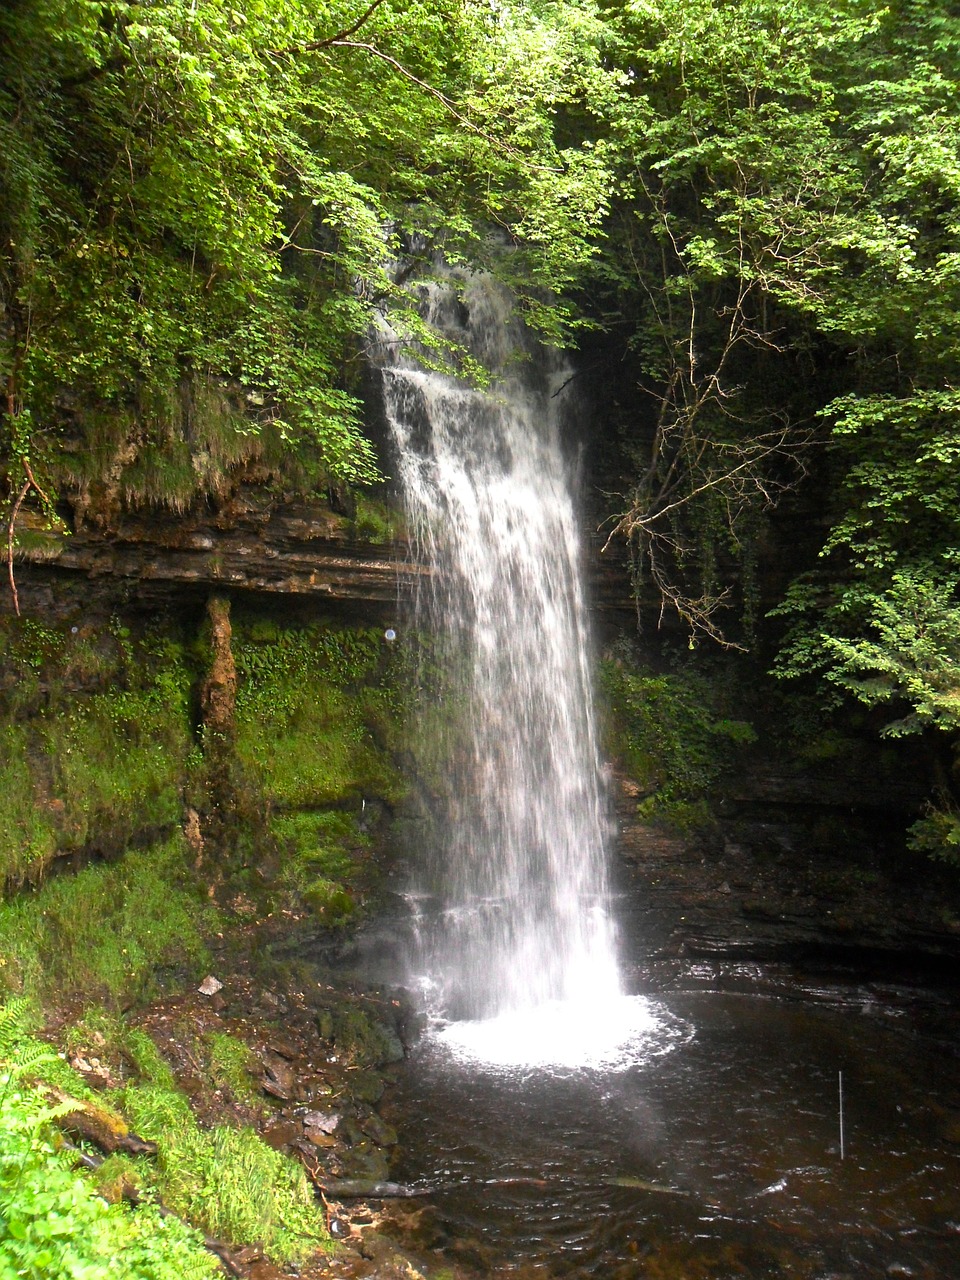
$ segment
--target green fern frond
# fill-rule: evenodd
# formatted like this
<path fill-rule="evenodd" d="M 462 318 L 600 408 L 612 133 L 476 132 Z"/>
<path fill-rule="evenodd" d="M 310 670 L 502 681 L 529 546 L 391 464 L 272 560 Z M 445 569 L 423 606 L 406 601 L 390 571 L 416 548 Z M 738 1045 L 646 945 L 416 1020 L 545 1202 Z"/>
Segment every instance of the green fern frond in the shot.
<path fill-rule="evenodd" d="M 7 1061 L 8 1068 L 14 1076 L 21 1076 L 34 1073 L 40 1065 L 56 1059 L 56 1055 L 49 1045 L 35 1040 L 23 1040 L 14 1047 Z"/>
<path fill-rule="evenodd" d="M 26 1034 L 26 1021 L 29 1008 L 29 1002 L 27 997 L 13 997 L 0 1007 L 0 1061 L 12 1057 Z"/>

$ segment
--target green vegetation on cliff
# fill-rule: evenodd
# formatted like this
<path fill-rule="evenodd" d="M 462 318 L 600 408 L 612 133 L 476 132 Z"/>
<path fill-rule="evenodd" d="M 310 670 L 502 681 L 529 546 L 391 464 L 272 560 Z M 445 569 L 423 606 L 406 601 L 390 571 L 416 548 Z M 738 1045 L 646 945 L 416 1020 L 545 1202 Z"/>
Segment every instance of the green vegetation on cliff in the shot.
<path fill-rule="evenodd" d="M 403 701 L 397 656 L 379 630 L 275 625 L 251 613 L 234 622 L 238 683 L 235 732 L 213 734 L 202 720 L 204 686 L 218 658 L 208 634 L 188 618 L 153 622 L 109 620 L 41 627 L 34 620 L 7 618 L 0 676 L 0 730 L 10 749 L 1 809 L 4 901 L 0 901 L 0 990 L 13 1013 L 0 1013 L 0 1195 L 2 1248 L 25 1276 L 92 1277 L 101 1273 L 108 1250 L 122 1247 L 130 1280 L 210 1275 L 211 1263 L 196 1234 L 152 1208 L 154 1199 L 207 1235 L 237 1247 L 255 1245 L 280 1264 L 302 1261 L 328 1239 L 323 1218 L 301 1165 L 266 1145 L 250 1125 L 265 1114 L 263 1096 L 249 1077 L 250 1049 L 228 1033 L 213 1031 L 188 1048 L 203 1098 L 230 1099 L 236 1110 L 220 1124 L 201 1123 L 194 1111 L 196 1088 L 177 1080 L 152 1041 L 122 1014 L 195 988 L 235 936 L 247 938 L 275 913 L 313 937 L 357 917 L 376 881 L 373 863 L 404 785 L 389 751 L 398 740 Z M 156 1156 L 111 1155 L 89 1179 L 79 1174 L 76 1154 L 59 1149 L 50 1086 L 101 1110 L 157 1146 Z M 94 1046 L 113 1084 L 96 1098 L 83 1078 L 17 1028 L 25 1015 L 55 1023 L 58 1047 Z M 111 1200 L 135 1198 L 137 1210 L 97 1198 Z"/>
<path fill-rule="evenodd" d="M 14 550 L 40 552 L 45 532 L 85 521 L 108 527 L 124 507 L 221 501 L 241 479 L 307 493 L 371 479 L 377 466 L 360 424 L 359 378 L 370 321 L 387 305 L 399 330 L 423 338 L 415 281 L 437 255 L 502 274 L 528 316 L 555 337 L 580 324 L 618 376 L 608 430 L 619 436 L 607 515 L 632 548 L 637 583 L 696 637 L 749 646 L 759 626 L 765 517 L 787 490 L 815 485 L 822 532 L 810 530 L 781 613 L 788 621 L 783 673 L 815 676 L 863 701 L 892 704 L 893 733 L 913 725 L 955 734 L 946 706 L 958 685 L 956 646 L 940 645 L 932 665 L 917 649 L 957 603 L 957 264 L 960 242 L 958 20 L 940 0 L 848 1 L 696 0 L 551 0 L 490 6 L 478 0 L 255 5 L 240 12 L 216 0 L 89 4 L 79 0 L 19 0 L 0 15 L 0 374 L 0 446 Z M 909 634 L 884 622 L 890 611 L 917 619 Z"/>
<path fill-rule="evenodd" d="M 563 309 L 544 309 L 542 288 L 568 280 L 589 253 L 590 231 L 604 205 L 605 172 L 591 147 L 553 135 L 550 115 L 582 97 L 599 68 L 595 17 L 578 5 L 490 7 L 479 3 L 280 3 L 232 7 L 217 0 L 157 0 L 95 4 L 82 0 L 20 0 L 0 13 L 0 374 L 0 454 L 15 528 L 42 514 L 50 523 L 59 494 L 77 519 L 108 519 L 123 506 L 162 504 L 179 508 L 204 495 L 221 497 L 242 473 L 307 489 L 370 480 L 377 472 L 372 446 L 362 432 L 358 389 L 367 332 L 376 313 L 389 304 L 394 325 L 422 334 L 423 326 L 390 261 L 428 262 L 440 243 L 450 258 L 503 259 L 503 249 L 487 233 L 494 224 L 524 248 L 509 267 L 530 308 L 546 323 Z"/>

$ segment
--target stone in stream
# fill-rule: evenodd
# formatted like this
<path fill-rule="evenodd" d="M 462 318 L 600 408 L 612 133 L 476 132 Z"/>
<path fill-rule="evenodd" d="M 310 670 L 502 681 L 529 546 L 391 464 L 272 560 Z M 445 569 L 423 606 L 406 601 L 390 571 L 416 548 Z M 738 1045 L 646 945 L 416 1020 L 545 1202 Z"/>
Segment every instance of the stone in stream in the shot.
<path fill-rule="evenodd" d="M 396 1145 L 399 1139 L 396 1130 L 379 1116 L 376 1112 L 371 1112 L 360 1119 L 359 1126 L 362 1133 L 368 1137 L 380 1147 L 386 1147 Z"/>
<path fill-rule="evenodd" d="M 283 1058 L 278 1055 L 267 1052 L 262 1057 L 264 1073 L 260 1080 L 261 1088 L 269 1094 L 282 1100 L 292 1099 L 296 1084 L 296 1079 L 294 1071 L 290 1064 Z"/>

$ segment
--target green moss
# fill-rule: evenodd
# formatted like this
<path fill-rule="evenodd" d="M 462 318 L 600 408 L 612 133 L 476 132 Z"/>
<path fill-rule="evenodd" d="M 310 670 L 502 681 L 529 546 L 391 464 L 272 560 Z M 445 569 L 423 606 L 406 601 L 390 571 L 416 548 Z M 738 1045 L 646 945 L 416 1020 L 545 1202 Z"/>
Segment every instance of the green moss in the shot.
<path fill-rule="evenodd" d="M 90 846 L 118 852 L 137 834 L 169 828 L 180 820 L 181 796 L 192 760 L 190 690 L 193 677 L 183 648 L 156 635 L 134 640 L 118 622 L 106 627 L 46 628 L 25 619 L 12 621 L 0 629 L 6 688 L 0 707 L 0 881 L 10 886 L 40 877 L 52 856 Z"/>
<path fill-rule="evenodd" d="M 175 440 L 164 444 L 148 443 L 140 449 L 134 461 L 122 472 L 121 493 L 127 505 L 133 507 L 143 505 L 166 506 L 176 511 L 185 510 L 198 487 L 198 477 L 194 468 L 189 445 L 183 440 Z"/>
<path fill-rule="evenodd" d="M 318 877 L 305 886 L 301 893 L 302 898 L 323 926 L 332 927 L 342 924 L 349 920 L 356 910 L 356 904 L 351 894 L 343 885 L 325 878 Z"/>
<path fill-rule="evenodd" d="M 265 718 L 241 719 L 237 742 L 237 756 L 256 778 L 259 788 L 273 805 L 289 808 L 329 805 L 373 795 L 396 801 L 403 792 L 403 784 L 396 769 L 377 750 L 359 716 L 355 701 L 339 691 L 316 683 L 311 686 L 282 688 L 284 703 Z"/>
<path fill-rule="evenodd" d="M 123 1050 L 132 1062 L 140 1078 L 147 1082 L 167 1091 L 175 1089 L 175 1077 L 170 1067 L 149 1035 L 138 1028 L 124 1028 L 122 1043 Z"/>
<path fill-rule="evenodd" d="M 370 849 L 370 838 L 359 830 L 358 818 L 352 813 L 334 810 L 318 812 L 301 812 L 273 815 L 268 827 L 283 856 L 288 879 L 293 887 L 301 887 L 307 877 L 319 875 L 340 879 L 349 878 L 356 870 L 362 855 Z"/>
<path fill-rule="evenodd" d="M 56 851 L 60 825 L 55 814 L 44 797 L 38 781 L 39 766 L 30 760 L 31 745 L 29 732 L 21 724 L 0 724 L 0 876 L 3 882 L 17 884 L 29 876 L 33 868 L 45 865 Z"/>
<path fill-rule="evenodd" d="M 354 513 L 348 524 L 349 531 L 357 540 L 381 545 L 393 542 L 401 535 L 403 524 L 402 518 L 399 513 L 385 503 L 366 495 L 358 494 L 355 499 Z"/>
<path fill-rule="evenodd" d="M 403 1047 L 393 1029 L 385 1025 L 368 1010 L 359 1006 L 350 1007 L 337 1006 L 320 1010 L 317 1015 L 317 1026 L 322 1037 L 333 1041 L 341 1058 L 360 1068 L 368 1068 L 401 1060 L 404 1055 Z"/>
<path fill-rule="evenodd" d="M 319 808 L 375 796 L 396 804 L 406 790 L 398 769 L 376 744 L 364 714 L 364 688 L 380 683 L 390 656 L 380 631 L 327 631 L 316 627 L 299 631 L 279 631 L 273 641 L 253 640 L 241 636 L 234 649 L 240 678 L 237 701 L 237 755 L 267 799 L 279 809 Z"/>
<path fill-rule="evenodd" d="M 623 658 L 602 663 L 601 680 L 609 711 L 608 748 L 621 760 L 644 793 L 637 808 L 642 817 L 688 831 L 709 826 L 712 820 L 709 800 L 712 789 L 729 768 L 738 748 L 756 741 L 756 735 L 750 723 L 728 715 L 723 692 L 699 672 L 688 670 L 665 675 L 639 670 Z"/>
<path fill-rule="evenodd" d="M 38 998 L 99 994 L 116 1002 L 145 997 L 157 989 L 163 973 L 196 976 L 208 957 L 202 936 L 217 923 L 216 913 L 190 879 L 185 844 L 179 834 L 165 844 L 129 854 L 119 865 L 91 865 L 75 875 L 63 876 L 0 907 L 0 984 L 8 991 L 23 991 Z"/>
<path fill-rule="evenodd" d="M 181 809 L 180 791 L 185 762 L 192 744 L 184 707 L 162 700 L 157 691 L 110 690 L 75 705 L 68 710 L 43 716 L 38 729 L 52 767 L 54 793 L 62 806 L 61 846 L 67 849 L 84 845 L 106 830 L 123 841 L 138 830 L 170 826 L 179 820 Z"/>
<path fill-rule="evenodd" d="M 268 427 L 259 432 L 244 415 L 237 396 L 231 397 L 225 388 L 201 376 L 190 382 L 155 389 L 135 414 L 85 412 L 76 420 L 77 437 L 64 443 L 50 462 L 59 487 L 83 489 L 94 509 L 118 491 L 127 507 L 164 506 L 180 512 L 201 494 L 220 494 L 229 486 L 232 472 L 252 460 L 271 454 L 274 464 L 283 464 L 283 450 L 277 448 L 277 433 Z M 297 464 L 293 462 L 285 469 L 294 470 Z"/>
<path fill-rule="evenodd" d="M 92 1180 L 99 1194 L 109 1203 L 117 1203 L 133 1193 L 139 1196 L 145 1182 L 143 1171 L 136 1161 L 126 1156 L 115 1154 L 107 1158 L 93 1174 Z"/>

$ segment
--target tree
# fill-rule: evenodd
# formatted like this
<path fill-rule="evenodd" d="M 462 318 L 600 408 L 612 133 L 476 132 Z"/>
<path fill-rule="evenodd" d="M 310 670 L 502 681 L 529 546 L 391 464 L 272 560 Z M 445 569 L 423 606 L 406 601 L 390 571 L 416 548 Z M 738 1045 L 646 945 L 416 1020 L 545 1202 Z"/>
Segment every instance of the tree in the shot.
<path fill-rule="evenodd" d="M 634 545 L 639 565 L 691 632 L 729 644 L 731 635 L 722 617 L 734 590 L 722 559 L 743 554 L 759 515 L 805 475 L 815 406 L 805 388 L 810 358 L 841 262 L 875 231 L 863 214 L 861 159 L 838 121 L 835 69 L 856 57 L 873 24 L 855 5 L 736 3 L 724 5 L 664 1 L 611 8 L 622 89 L 610 121 L 609 147 L 619 166 L 603 307 L 619 319 L 647 408 L 631 429 L 636 475 L 612 526 Z"/>
<path fill-rule="evenodd" d="M 591 150 L 557 147 L 549 121 L 560 103 L 577 96 L 599 63 L 593 52 L 571 71 L 591 32 L 588 5 L 490 6 L 477 3 L 253 3 L 237 8 L 216 0 L 114 0 L 21 0 L 0 17 L 0 151 L 5 195 L 0 254 L 2 366 L 6 395 L 0 427 L 7 476 L 10 564 L 18 519 L 32 489 L 51 516 L 57 488 L 71 491 L 75 518 L 106 519 L 120 503 L 163 502 L 176 506 L 229 487 L 233 470 L 251 459 L 306 484 L 363 483 L 377 474 L 371 445 L 361 431 L 356 385 L 364 337 L 376 308 L 405 309 L 408 329 L 422 332 L 413 301 L 389 266 L 402 255 L 429 258 L 441 242 L 449 254 L 499 266 L 524 282 L 527 309 L 556 333 L 562 311 L 545 306 L 545 290 L 569 278 L 590 253 L 580 226 L 596 222 L 607 184 Z M 505 255 L 488 235 L 493 223 L 522 251 Z"/>

